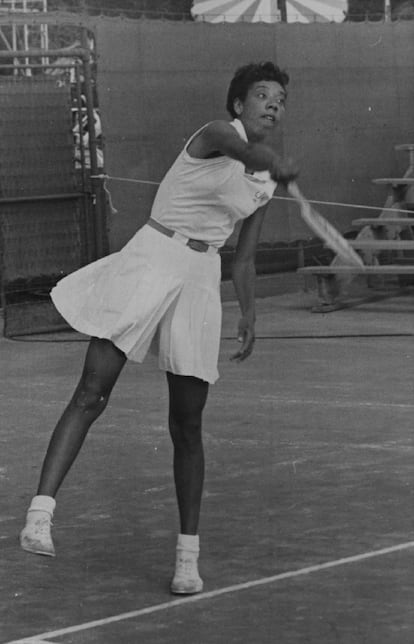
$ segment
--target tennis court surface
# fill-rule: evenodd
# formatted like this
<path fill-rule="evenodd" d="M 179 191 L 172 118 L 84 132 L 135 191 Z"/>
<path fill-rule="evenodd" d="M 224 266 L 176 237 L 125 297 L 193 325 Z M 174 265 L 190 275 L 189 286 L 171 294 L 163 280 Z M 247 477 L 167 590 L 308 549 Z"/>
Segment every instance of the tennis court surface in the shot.
<path fill-rule="evenodd" d="M 56 560 L 21 552 L 17 539 L 27 506 L 37 484 L 42 458 L 52 429 L 77 380 L 87 343 L 74 334 L 29 338 L 25 341 L 0 340 L 1 457 L 0 570 L 0 643 L 19 642 L 67 644 L 229 644 L 413 644 L 414 539 L 413 396 L 414 364 L 413 290 L 366 293 L 350 307 L 324 315 L 310 313 L 311 292 L 281 292 L 258 300 L 257 340 L 254 354 L 242 365 L 230 362 L 238 316 L 235 302 L 225 302 L 219 382 L 211 389 L 203 423 L 207 466 L 202 518 L 200 571 L 205 581 L 205 593 L 189 598 L 172 597 L 167 589 L 173 569 L 177 519 L 171 464 L 172 452 L 166 426 L 167 398 L 165 379 L 151 358 L 142 366 L 128 363 L 115 389 L 109 409 L 94 426 L 58 497 L 54 523 Z"/>

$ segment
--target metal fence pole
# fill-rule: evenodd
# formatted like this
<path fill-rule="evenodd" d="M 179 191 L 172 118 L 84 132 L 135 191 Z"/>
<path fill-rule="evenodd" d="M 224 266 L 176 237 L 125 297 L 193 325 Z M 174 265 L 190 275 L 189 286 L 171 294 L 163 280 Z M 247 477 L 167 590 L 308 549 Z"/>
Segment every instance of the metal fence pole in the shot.
<path fill-rule="evenodd" d="M 105 254 L 104 236 L 105 236 L 105 202 L 103 196 L 102 180 L 98 178 L 97 150 L 95 126 L 93 93 L 92 90 L 92 77 L 90 59 L 90 54 L 85 56 L 83 69 L 84 73 L 84 87 L 88 120 L 89 144 L 91 176 L 91 185 L 94 202 L 95 218 L 95 250 L 97 259 L 101 257 Z M 89 51 L 87 29 L 83 27 L 82 32 L 82 43 L 83 49 Z"/>

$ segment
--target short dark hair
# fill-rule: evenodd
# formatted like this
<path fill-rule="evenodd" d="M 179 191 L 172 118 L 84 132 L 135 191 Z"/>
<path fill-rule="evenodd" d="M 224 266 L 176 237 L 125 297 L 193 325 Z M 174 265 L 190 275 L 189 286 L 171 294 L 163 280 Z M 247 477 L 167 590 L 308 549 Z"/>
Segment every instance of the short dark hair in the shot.
<path fill-rule="evenodd" d="M 289 81 L 289 77 L 286 72 L 270 61 L 258 63 L 251 63 L 243 66 L 237 69 L 229 87 L 226 106 L 227 110 L 233 118 L 237 117 L 234 107 L 234 102 L 237 98 L 244 102 L 251 85 L 262 80 L 271 81 L 276 81 L 285 89 Z"/>

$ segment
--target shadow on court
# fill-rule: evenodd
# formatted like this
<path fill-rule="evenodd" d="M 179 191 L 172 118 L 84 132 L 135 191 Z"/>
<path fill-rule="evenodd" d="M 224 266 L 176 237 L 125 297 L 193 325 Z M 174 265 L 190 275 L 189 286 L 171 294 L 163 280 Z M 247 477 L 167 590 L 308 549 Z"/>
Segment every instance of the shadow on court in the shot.
<path fill-rule="evenodd" d="M 233 301 L 225 302 L 219 382 L 211 388 L 204 423 L 207 469 L 201 528 L 201 570 L 206 593 L 187 600 L 168 595 L 178 525 L 171 468 L 172 452 L 166 427 L 167 395 L 165 379 L 151 356 L 142 367 L 128 363 L 112 396 L 110 408 L 93 428 L 58 497 L 54 529 L 57 559 L 34 556 L 20 550 L 16 539 L 38 479 L 41 461 L 52 429 L 77 380 L 86 345 L 77 334 L 31 338 L 27 341 L 0 340 L 1 419 L 0 644 L 19 640 L 65 644 L 224 644 L 360 644 L 411 644 L 414 640 L 414 569 L 413 468 L 414 292 L 391 292 L 358 301 L 356 306 L 324 315 L 310 313 L 313 294 L 281 289 L 280 294 L 258 300 L 256 352 L 242 365 L 230 362 L 239 310 Z"/>

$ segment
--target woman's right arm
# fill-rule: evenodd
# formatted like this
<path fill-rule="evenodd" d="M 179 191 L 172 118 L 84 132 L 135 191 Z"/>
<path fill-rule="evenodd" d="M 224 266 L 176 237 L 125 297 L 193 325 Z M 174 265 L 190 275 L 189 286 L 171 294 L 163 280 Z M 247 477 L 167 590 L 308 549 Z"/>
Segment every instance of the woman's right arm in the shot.
<path fill-rule="evenodd" d="M 287 183 L 295 178 L 298 173 L 297 165 L 291 160 L 282 158 L 268 145 L 261 143 L 246 142 L 239 135 L 233 126 L 227 121 L 217 120 L 210 123 L 191 143 L 191 152 L 195 157 L 204 158 L 219 153 L 241 162 L 251 171 L 259 171 L 268 170 L 273 180 Z"/>

